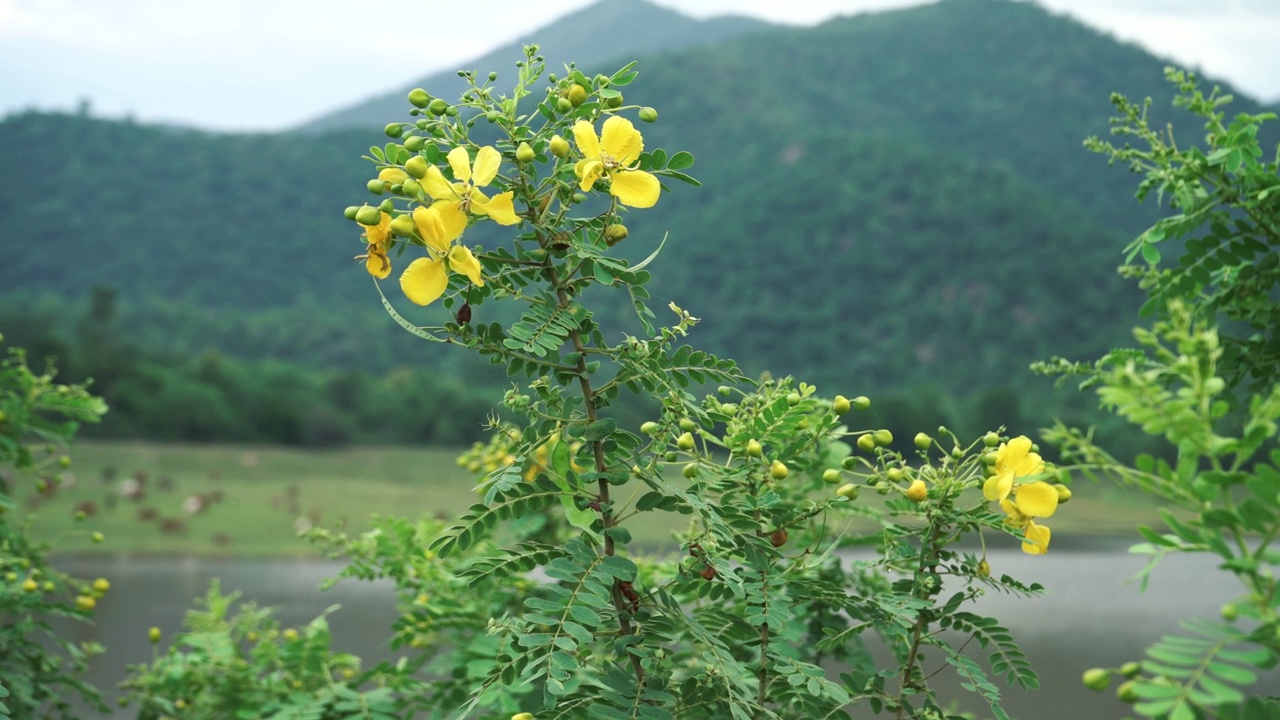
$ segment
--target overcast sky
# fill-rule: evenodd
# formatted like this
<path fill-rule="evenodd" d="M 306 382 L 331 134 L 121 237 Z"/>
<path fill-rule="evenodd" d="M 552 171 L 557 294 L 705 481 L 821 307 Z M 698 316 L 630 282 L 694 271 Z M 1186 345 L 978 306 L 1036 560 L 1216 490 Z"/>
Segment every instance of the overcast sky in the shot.
<path fill-rule="evenodd" d="M 479 0 L 370 3 L 366 0 L 0 0 L 0 116 L 25 108 L 70 109 L 88 97 L 95 114 L 230 130 L 271 130 L 292 126 L 325 112 L 404 85 L 431 72 L 450 69 L 590 4 L 595 0 Z M 1230 82 L 1266 102 L 1280 98 L 1280 0 L 1039 0 L 1042 4 L 1141 45 L 1161 56 Z M 698 18 L 727 13 L 750 14 L 773 22 L 810 25 L 840 14 L 921 4 L 907 0 L 655 0 Z"/>

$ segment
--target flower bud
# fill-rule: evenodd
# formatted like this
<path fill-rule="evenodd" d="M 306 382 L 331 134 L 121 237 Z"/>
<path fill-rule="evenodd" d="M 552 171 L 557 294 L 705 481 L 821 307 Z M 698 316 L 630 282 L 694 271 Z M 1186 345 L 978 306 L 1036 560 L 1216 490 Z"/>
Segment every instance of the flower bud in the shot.
<path fill-rule="evenodd" d="M 694 438 L 690 432 L 685 432 L 677 438 L 676 443 L 678 449 L 687 451 L 693 449 L 695 445 L 695 441 Z"/>
<path fill-rule="evenodd" d="M 157 627 L 152 626 L 148 631 L 148 639 L 153 645 L 160 642 L 162 635 L 161 630 Z"/>
<path fill-rule="evenodd" d="M 56 587 L 55 583 L 51 581 L 45 581 L 42 585 L 42 590 L 47 593 L 55 591 Z"/>
<path fill-rule="evenodd" d="M 568 90 L 567 98 L 573 108 L 581 106 L 586 100 L 588 95 L 586 88 L 579 84 L 575 84 Z"/>
<path fill-rule="evenodd" d="M 93 610 L 96 606 L 96 600 L 94 597 L 86 595 L 81 595 L 76 597 L 76 606 L 81 610 L 86 611 Z"/>
<path fill-rule="evenodd" d="M 536 720 L 533 714 L 526 712 L 522 712 L 513 715 L 510 720 Z"/>
<path fill-rule="evenodd" d="M 977 575 L 982 578 L 988 578 L 991 572 L 990 565 L 986 558 L 984 558 L 978 563 L 977 570 Z"/>
<path fill-rule="evenodd" d="M 465 324 L 470 322 L 472 318 L 472 309 L 469 303 L 464 303 L 458 310 L 455 316 L 455 320 L 460 324 Z"/>
<path fill-rule="evenodd" d="M 1220 614 L 1223 619 L 1229 621 L 1233 621 L 1237 619 L 1239 615 L 1238 607 L 1233 603 L 1225 603 L 1220 610 Z"/>
<path fill-rule="evenodd" d="M 367 189 L 374 194 L 382 194 L 386 189 L 386 185 L 382 180 L 376 179 L 371 179 L 367 184 Z"/>
<path fill-rule="evenodd" d="M 1136 691 L 1136 681 L 1132 680 L 1128 680 L 1119 686 L 1116 693 L 1118 699 L 1126 703 L 1132 703 L 1137 701 L 1139 697 Z"/>
<path fill-rule="evenodd" d="M 418 179 L 425 177 L 429 164 L 423 156 L 413 156 L 406 161 L 405 166 L 406 173 L 411 176 Z"/>
<path fill-rule="evenodd" d="M 1084 672 L 1082 678 L 1083 683 L 1087 688 L 1098 691 L 1106 690 L 1110 682 L 1110 672 L 1102 668 L 1091 668 Z"/>
<path fill-rule="evenodd" d="M 406 150 L 413 152 L 416 152 L 422 150 L 426 143 L 426 139 L 423 137 L 416 134 L 405 139 L 403 144 Z"/>
<path fill-rule="evenodd" d="M 92 542 L 96 544 L 100 544 L 105 541 L 105 535 L 100 532 L 93 532 L 91 535 Z"/>
<path fill-rule="evenodd" d="M 604 103 L 607 108 L 611 109 L 615 109 L 621 106 L 624 102 L 624 97 L 620 94 L 615 96 L 611 96 L 605 99 Z"/>
<path fill-rule="evenodd" d="M 761 457 L 763 450 L 761 443 L 754 439 L 750 439 L 747 443 L 745 452 L 748 457 Z"/>
<path fill-rule="evenodd" d="M 283 631 L 283 638 L 287 641 L 292 641 L 298 639 L 298 631 L 293 628 L 288 628 Z"/>
<path fill-rule="evenodd" d="M 789 476 L 789 469 L 786 464 L 778 460 L 774 460 L 771 464 L 769 473 L 771 477 L 776 480 L 783 480 Z"/>
<path fill-rule="evenodd" d="M 996 447 L 1000 442 L 1000 438 L 998 434 L 993 431 L 988 431 L 983 437 L 983 443 L 986 447 L 991 448 Z"/>
<path fill-rule="evenodd" d="M 517 148 L 515 154 L 516 159 L 518 163 L 523 164 L 531 162 L 535 159 L 536 155 L 532 147 L 526 142 L 521 142 Z"/>
<path fill-rule="evenodd" d="M 431 114 L 438 116 L 444 115 L 450 106 L 444 99 L 436 98 L 430 102 L 427 108 Z"/>
<path fill-rule="evenodd" d="M 401 193 L 412 198 L 419 198 L 421 195 L 421 186 L 417 181 L 411 178 L 407 178 L 401 185 Z"/>
<path fill-rule="evenodd" d="M 681 418 L 678 423 L 680 430 L 688 432 L 694 430 L 697 426 L 695 422 L 689 418 Z"/>
<path fill-rule="evenodd" d="M 894 440 L 892 433 L 886 429 L 881 429 L 873 432 L 872 437 L 874 442 L 877 446 L 886 447 L 892 444 Z"/>
<path fill-rule="evenodd" d="M 889 468 L 885 473 L 886 478 L 892 482 L 899 483 L 906 479 L 906 472 L 901 468 Z"/>
<path fill-rule="evenodd" d="M 557 110 L 563 114 L 571 112 L 574 106 L 572 104 L 567 98 L 562 97 L 557 100 L 556 105 Z"/>
<path fill-rule="evenodd" d="M 793 407 L 799 404 L 802 398 L 799 394 L 794 392 L 786 395 L 786 401 L 788 405 Z"/>
<path fill-rule="evenodd" d="M 617 244 L 629 236 L 629 231 L 625 225 L 619 223 L 615 223 L 608 226 L 605 230 L 605 236 L 606 244 L 611 247 Z"/>
<path fill-rule="evenodd" d="M 1055 485 L 1054 487 L 1057 492 L 1059 504 L 1064 504 L 1071 500 L 1072 494 L 1070 488 L 1064 485 Z"/>
<path fill-rule="evenodd" d="M 36 592 L 39 588 L 39 584 L 34 579 L 28 578 L 23 582 L 22 589 L 26 592 Z"/>
<path fill-rule="evenodd" d="M 1142 664 L 1139 662 L 1130 661 L 1123 664 L 1120 669 L 1122 675 L 1127 678 L 1133 678 L 1142 672 Z"/>
<path fill-rule="evenodd" d="M 98 578 L 93 582 L 92 586 L 94 590 L 100 593 L 106 593 L 110 588 L 110 584 L 108 580 L 104 578 Z"/>
<path fill-rule="evenodd" d="M 822 476 L 822 480 L 826 483 L 833 484 L 839 483 L 842 478 L 842 474 L 840 470 L 834 468 L 830 468 L 823 471 Z"/>
<path fill-rule="evenodd" d="M 385 126 L 384 131 L 387 136 L 393 138 L 399 138 L 403 133 L 403 128 L 401 123 L 391 123 Z"/>
<path fill-rule="evenodd" d="M 398 236 L 407 237 L 412 236 L 416 230 L 416 226 L 411 215 L 407 214 L 402 214 L 392 219 L 390 225 L 392 232 Z"/>
<path fill-rule="evenodd" d="M 421 108 L 427 107 L 431 100 L 430 96 L 423 88 L 417 88 L 412 90 L 408 94 L 408 101 L 416 107 Z"/>
<path fill-rule="evenodd" d="M 355 217 L 356 222 L 362 225 L 369 226 L 377 226 L 381 220 L 381 212 L 378 208 L 365 205 L 358 210 Z"/>
<path fill-rule="evenodd" d="M 876 444 L 871 434 L 864 434 L 859 436 L 856 442 L 858 448 L 866 452 L 871 452 L 876 448 Z"/>
<path fill-rule="evenodd" d="M 562 159 L 568 156 L 570 148 L 568 141 L 559 135 L 555 135 L 549 142 L 549 149 L 554 156 Z"/>
<path fill-rule="evenodd" d="M 927 487 L 924 481 L 920 479 L 915 479 L 910 485 L 905 492 L 906 497 L 913 502 L 918 503 L 924 502 L 928 496 L 928 492 Z"/>
<path fill-rule="evenodd" d="M 836 491 L 837 496 L 844 497 L 851 501 L 856 500 L 859 494 L 859 490 L 857 486 L 852 483 L 847 483 L 840 486 Z"/>
<path fill-rule="evenodd" d="M 692 462 L 685 465 L 682 470 L 683 476 L 687 479 L 692 479 L 696 477 L 698 473 L 698 464 Z"/>
<path fill-rule="evenodd" d="M 833 412 L 838 415 L 842 415 L 848 412 L 852 406 L 850 401 L 842 395 L 838 395 L 833 399 L 832 406 Z"/>
<path fill-rule="evenodd" d="M 408 178 L 407 173 L 402 169 L 395 167 L 389 167 L 381 169 L 378 175 L 378 179 L 388 184 L 392 185 L 401 183 Z"/>
<path fill-rule="evenodd" d="M 638 116 L 641 121 L 650 123 L 655 122 L 658 118 L 658 112 L 654 108 L 646 106 L 641 108 L 638 113 Z"/>
<path fill-rule="evenodd" d="M 913 442 L 916 447 L 921 450 L 927 450 L 933 443 L 933 439 L 927 434 L 923 432 L 920 432 L 915 435 Z"/>

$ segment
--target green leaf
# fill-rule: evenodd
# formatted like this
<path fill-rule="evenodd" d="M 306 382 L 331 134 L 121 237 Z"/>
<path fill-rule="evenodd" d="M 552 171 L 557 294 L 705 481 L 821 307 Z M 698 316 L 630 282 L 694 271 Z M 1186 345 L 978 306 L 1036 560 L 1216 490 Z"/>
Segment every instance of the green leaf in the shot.
<path fill-rule="evenodd" d="M 686 151 L 679 151 L 670 157 L 667 166 L 668 170 L 682 170 L 692 166 L 694 163 L 694 156 L 690 153 Z"/>
<path fill-rule="evenodd" d="M 1149 243 L 1143 243 L 1141 247 L 1141 252 L 1143 257 L 1146 262 L 1152 265 L 1156 265 L 1160 263 L 1161 255 L 1158 249 L 1153 245 Z"/>

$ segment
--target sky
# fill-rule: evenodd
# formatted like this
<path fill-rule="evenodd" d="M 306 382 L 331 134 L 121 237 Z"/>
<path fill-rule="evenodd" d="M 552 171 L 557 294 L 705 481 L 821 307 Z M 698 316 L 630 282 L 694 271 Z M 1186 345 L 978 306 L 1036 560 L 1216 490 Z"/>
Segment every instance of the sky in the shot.
<path fill-rule="evenodd" d="M 362 99 L 397 89 L 436 71 L 454 69 L 496 47 L 526 35 L 596 0 L 469 0 L 465 2 L 370 3 L 365 0 L 0 0 L 0 116 L 27 109 L 72 110 L 87 100 L 94 115 L 187 125 L 216 130 L 252 131 L 285 129 Z M 1042 5 L 1137 44 L 1162 57 L 1229 82 L 1248 94 L 1268 102 L 1280 99 L 1280 0 L 1038 0 Z M 812 25 L 838 15 L 918 5 L 920 0 L 654 0 L 658 3 L 699 18 L 736 12 L 778 23 Z M 415 19 L 403 9 L 421 7 Z"/>

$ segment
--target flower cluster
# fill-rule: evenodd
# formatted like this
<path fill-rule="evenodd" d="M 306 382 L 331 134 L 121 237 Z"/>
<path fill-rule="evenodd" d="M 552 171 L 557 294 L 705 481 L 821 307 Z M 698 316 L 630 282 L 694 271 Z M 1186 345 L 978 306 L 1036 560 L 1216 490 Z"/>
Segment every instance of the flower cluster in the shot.
<path fill-rule="evenodd" d="M 1032 441 L 1025 436 L 1020 436 L 998 446 L 994 473 L 983 485 L 984 497 L 990 501 L 999 501 L 1001 509 L 1006 513 L 1006 523 L 1021 530 L 1025 538 L 1021 549 L 1028 554 L 1046 554 L 1052 533 L 1049 527 L 1035 524 L 1035 518 L 1048 518 L 1055 513 L 1060 500 L 1057 488 L 1041 480 L 1018 481 L 1040 475 L 1046 468 L 1039 454 L 1032 452 Z"/>
<path fill-rule="evenodd" d="M 507 227 L 522 222 L 515 210 L 513 189 L 487 196 L 484 190 L 500 178 L 502 154 L 492 146 L 481 146 L 472 155 L 467 147 L 453 147 L 446 156 L 450 178 L 441 167 L 428 163 L 422 154 L 414 154 L 402 165 L 384 166 L 369 187 L 377 193 L 390 189 L 396 195 L 421 204 L 410 211 L 398 212 L 389 199 L 377 207 L 349 208 L 348 215 L 364 228 L 365 253 L 357 257 L 375 279 L 386 279 L 393 269 L 389 254 L 398 239 L 423 248 L 427 255 L 412 260 L 400 276 L 401 289 L 412 302 L 426 306 L 446 293 L 452 273 L 461 274 L 477 287 L 485 284 L 481 259 L 458 241 L 474 219 L 488 219 Z M 592 122 L 578 120 L 571 128 L 581 157 L 571 165 L 581 191 L 589 192 L 599 183 L 622 205 L 639 208 L 652 207 L 660 197 L 661 185 L 655 174 L 635 168 L 644 146 L 641 133 L 624 117 L 610 116 L 603 124 L 599 137 Z M 554 155 L 564 160 L 569 156 L 567 144 L 556 135 L 561 145 Z"/>

